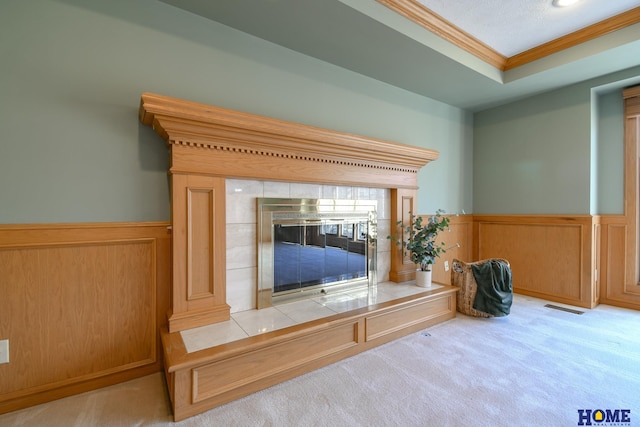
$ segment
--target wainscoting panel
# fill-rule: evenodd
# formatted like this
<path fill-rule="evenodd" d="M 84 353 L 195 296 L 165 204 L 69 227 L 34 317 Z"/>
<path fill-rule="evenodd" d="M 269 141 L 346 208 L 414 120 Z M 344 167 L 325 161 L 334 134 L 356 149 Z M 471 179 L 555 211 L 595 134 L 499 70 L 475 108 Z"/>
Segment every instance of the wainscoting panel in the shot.
<path fill-rule="evenodd" d="M 251 352 L 193 369 L 193 402 L 196 403 L 274 376 L 304 363 L 342 352 L 357 345 L 357 337 L 358 321 L 350 321 L 316 332 L 298 338 L 294 347 L 289 340 Z"/>
<path fill-rule="evenodd" d="M 640 308 L 640 286 L 635 276 L 636 266 L 631 264 L 629 260 L 634 258 L 628 254 L 630 233 L 626 218 L 612 215 L 602 217 L 602 267 L 601 275 L 602 279 L 601 285 L 602 299 L 603 303 L 636 309 Z"/>
<path fill-rule="evenodd" d="M 618 215 L 602 215 L 602 284 L 602 302 L 609 304 L 630 308 L 640 309 L 640 246 L 638 232 L 640 182 L 638 178 L 640 167 L 638 160 L 640 149 L 640 85 L 623 90 L 623 96 L 625 100 L 624 151 L 624 211 Z"/>
<path fill-rule="evenodd" d="M 383 313 L 371 315 L 365 319 L 366 341 L 373 341 L 385 336 L 405 329 L 424 322 L 433 318 L 445 317 L 452 312 L 455 311 L 455 307 L 450 306 L 452 299 L 444 299 L 418 302 L 408 305 L 396 310 L 389 310 Z"/>
<path fill-rule="evenodd" d="M 467 262 L 473 261 L 473 215 L 452 215 L 450 218 L 449 230 L 439 234 L 441 242 L 445 243 L 445 247 L 449 249 L 438 258 L 433 267 L 432 279 L 435 283 L 451 285 L 451 267 L 453 259 L 457 259 Z M 425 222 L 429 216 L 424 216 Z M 459 243 L 459 247 L 455 246 Z"/>
<path fill-rule="evenodd" d="M 502 258 L 508 259 L 512 267 L 514 291 L 520 293 L 555 301 L 590 308 L 598 303 L 596 272 L 596 263 L 597 243 L 596 234 L 598 218 L 589 215 L 563 216 L 540 215 L 532 216 L 505 215 L 501 216 L 474 215 L 476 230 L 477 259 Z"/>
<path fill-rule="evenodd" d="M 170 256 L 170 236 L 167 223 L 103 224 L 0 226 L 0 339 L 9 339 L 10 363 L 0 365 L 0 413 L 9 411 L 144 375 L 161 369 L 161 346 L 158 329 L 165 324 L 168 305 Z"/>

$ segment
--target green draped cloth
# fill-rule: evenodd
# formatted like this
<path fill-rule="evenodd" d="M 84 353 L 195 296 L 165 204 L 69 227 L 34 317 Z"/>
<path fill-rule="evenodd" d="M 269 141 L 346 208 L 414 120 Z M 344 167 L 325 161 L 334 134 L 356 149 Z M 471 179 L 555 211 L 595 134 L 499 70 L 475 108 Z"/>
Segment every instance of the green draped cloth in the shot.
<path fill-rule="evenodd" d="M 513 298 L 511 270 L 508 264 L 503 261 L 495 260 L 488 260 L 487 262 L 471 266 L 477 285 L 477 291 L 473 305 L 474 309 L 499 317 L 507 316 L 510 312 Z"/>

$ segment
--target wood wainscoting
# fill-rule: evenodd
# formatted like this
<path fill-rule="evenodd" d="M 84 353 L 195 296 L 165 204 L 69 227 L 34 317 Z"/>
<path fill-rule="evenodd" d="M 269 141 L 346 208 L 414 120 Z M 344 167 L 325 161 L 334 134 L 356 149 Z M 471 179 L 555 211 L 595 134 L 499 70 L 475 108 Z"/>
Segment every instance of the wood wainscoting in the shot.
<path fill-rule="evenodd" d="M 600 220 L 599 216 L 583 215 L 474 215 L 474 259 L 503 258 L 508 259 L 512 267 L 514 292 L 544 299 L 591 309 L 599 303 L 599 287 L 597 274 L 600 270 L 599 265 Z"/>
<path fill-rule="evenodd" d="M 606 304 L 635 309 L 640 309 L 640 286 L 636 274 L 638 268 L 635 256 L 636 252 L 631 236 L 635 230 L 630 230 L 628 217 L 620 215 L 603 215 L 601 219 L 602 227 L 602 234 L 601 289 L 601 302 Z"/>
<path fill-rule="evenodd" d="M 124 381 L 162 370 L 162 350 L 159 329 L 166 324 L 166 314 L 169 306 L 170 250 L 171 235 L 166 222 L 147 223 L 48 224 L 40 225 L 0 225 L 0 339 L 9 339 L 10 363 L 0 365 L 0 414 Z"/>
<path fill-rule="evenodd" d="M 464 261 L 472 261 L 473 251 L 473 221 L 474 215 L 450 215 L 449 231 L 439 234 L 439 241 L 445 244 L 447 251 L 439 257 L 433 267 L 432 280 L 437 283 L 451 285 L 451 267 L 453 259 L 458 259 Z M 423 221 L 427 220 L 428 216 L 424 215 Z"/>
<path fill-rule="evenodd" d="M 623 95 L 625 102 L 624 195 L 624 212 L 619 215 L 602 215 L 602 302 L 629 308 L 640 309 L 640 246 L 638 232 L 638 208 L 640 189 L 640 183 L 638 179 L 640 168 L 638 161 L 640 150 L 640 85 L 623 90 Z"/>

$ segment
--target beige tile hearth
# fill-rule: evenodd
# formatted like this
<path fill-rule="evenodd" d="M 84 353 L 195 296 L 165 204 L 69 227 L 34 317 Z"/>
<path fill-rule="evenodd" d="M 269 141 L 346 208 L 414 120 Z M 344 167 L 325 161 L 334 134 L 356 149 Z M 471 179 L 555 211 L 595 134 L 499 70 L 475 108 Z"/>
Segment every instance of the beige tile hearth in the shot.
<path fill-rule="evenodd" d="M 280 311 L 275 307 L 269 307 L 258 310 L 249 310 L 233 314 L 232 318 L 236 321 L 249 336 L 257 335 L 295 325 L 295 321 Z"/>
<path fill-rule="evenodd" d="M 382 302 L 407 296 L 412 295 L 416 293 L 425 291 L 425 288 L 415 286 L 414 282 L 410 282 L 398 284 L 390 282 L 379 283 L 377 288 L 378 298 L 378 302 Z M 444 286 L 433 284 L 430 290 L 438 289 Z"/>
<path fill-rule="evenodd" d="M 247 337 L 247 333 L 233 320 L 221 322 L 191 329 L 184 331 L 181 335 L 186 348 L 189 353 L 234 341 Z"/>
<path fill-rule="evenodd" d="M 318 302 L 316 299 L 308 299 L 304 300 L 298 301 L 277 305 L 277 309 L 289 317 L 297 323 L 302 323 L 330 316 L 337 313 L 336 312 Z"/>
<path fill-rule="evenodd" d="M 182 331 L 180 333 L 188 353 L 190 353 L 245 338 L 276 330 L 374 304 L 400 298 L 422 292 L 427 289 L 415 286 L 412 282 L 403 283 L 383 282 L 377 285 L 376 289 L 370 292 L 363 290 L 327 295 L 285 303 L 259 310 L 249 310 L 233 313 L 229 321 L 214 324 Z M 442 286 L 434 284 L 431 289 L 436 289 Z"/>
<path fill-rule="evenodd" d="M 329 295 L 318 297 L 316 300 L 326 307 L 330 309 L 336 313 L 340 313 L 353 310 L 367 306 L 376 302 L 370 300 L 368 291 L 364 290 L 365 291 L 358 291 L 351 293 L 340 293 L 333 295 Z"/>

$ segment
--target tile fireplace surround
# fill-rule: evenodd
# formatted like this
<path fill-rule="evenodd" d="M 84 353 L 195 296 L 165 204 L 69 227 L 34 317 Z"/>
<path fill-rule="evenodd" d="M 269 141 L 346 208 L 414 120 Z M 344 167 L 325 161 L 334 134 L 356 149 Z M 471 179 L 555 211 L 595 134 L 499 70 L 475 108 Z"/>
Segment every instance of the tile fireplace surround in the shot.
<path fill-rule="evenodd" d="M 253 309 L 256 307 L 257 268 L 256 263 L 256 197 L 291 198 L 363 200 L 378 200 L 378 220 L 377 275 L 379 281 L 389 281 L 390 257 L 390 241 L 384 237 L 390 234 L 390 219 L 389 190 L 380 188 L 352 187 L 329 185 L 230 179 L 226 181 L 226 252 L 227 264 L 226 275 L 227 279 L 226 294 L 231 313 Z"/>
<path fill-rule="evenodd" d="M 389 234 L 391 224 L 408 222 L 416 204 L 417 174 L 421 167 L 439 156 L 432 150 L 278 120 L 167 97 L 145 93 L 141 98 L 139 117 L 143 124 L 151 126 L 168 145 L 171 159 L 172 265 L 170 304 L 166 326 L 161 331 L 166 379 L 175 421 L 180 420 L 454 317 L 456 289 L 446 285 L 423 291 L 403 283 L 415 278 L 415 265 L 399 250 L 391 250 L 390 242 L 382 237 Z M 242 314 L 267 310 L 256 310 L 256 197 L 356 199 L 378 200 L 378 290 L 369 290 L 364 304 L 361 296 L 352 296 L 358 305 L 347 310 L 331 309 L 327 316 L 264 329 L 264 333 L 234 336 L 228 339 L 210 336 L 226 334 L 224 327 L 242 323 Z M 294 313 L 278 312 L 273 315 L 293 319 Z M 317 301 L 318 305 L 330 309 L 328 301 Z"/>

